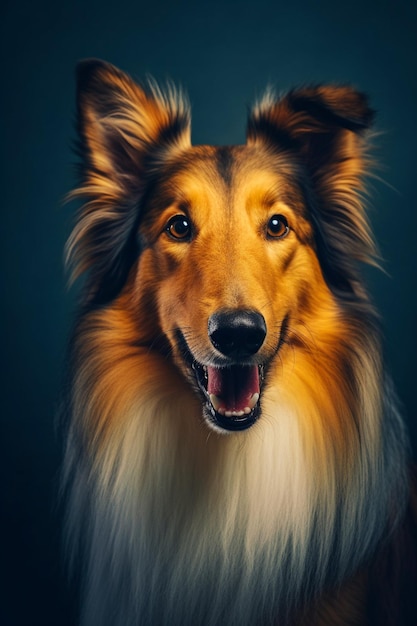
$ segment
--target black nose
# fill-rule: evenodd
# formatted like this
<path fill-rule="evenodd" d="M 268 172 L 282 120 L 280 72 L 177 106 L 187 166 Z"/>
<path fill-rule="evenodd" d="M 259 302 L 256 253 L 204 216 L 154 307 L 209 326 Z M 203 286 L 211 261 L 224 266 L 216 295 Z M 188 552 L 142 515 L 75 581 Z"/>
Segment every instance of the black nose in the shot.
<path fill-rule="evenodd" d="M 265 320 L 261 314 L 255 311 L 241 310 L 235 310 L 231 311 L 224 311 L 213 314 L 209 319 L 208 324 L 208 332 L 210 340 L 215 348 L 224 355 L 232 358 L 239 359 L 246 358 L 256 353 L 260 348 L 264 341 L 267 332 Z"/>

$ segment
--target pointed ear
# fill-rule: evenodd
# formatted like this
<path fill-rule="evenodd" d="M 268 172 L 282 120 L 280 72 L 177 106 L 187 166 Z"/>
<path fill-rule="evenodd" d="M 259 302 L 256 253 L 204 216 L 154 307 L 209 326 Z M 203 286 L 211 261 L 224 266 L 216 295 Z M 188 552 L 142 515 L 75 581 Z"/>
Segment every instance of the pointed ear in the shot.
<path fill-rule="evenodd" d="M 187 105 L 175 91 L 165 96 L 154 84 L 146 89 L 138 85 L 127 75 L 113 66 L 100 60 L 93 59 L 83 61 L 77 65 L 77 92 L 78 126 L 82 149 L 89 165 L 121 184 L 128 184 L 134 189 L 140 186 L 140 174 L 144 161 L 150 154 L 187 146 L 190 142 L 190 119 Z"/>
<path fill-rule="evenodd" d="M 260 140 L 295 149 L 301 154 L 312 175 L 319 177 L 323 166 L 327 166 L 340 158 L 354 158 L 360 152 L 361 138 L 364 132 L 372 124 L 374 113 L 369 107 L 365 95 L 347 86 L 331 86 L 305 88 L 293 91 L 278 100 L 269 93 L 254 109 L 248 121 L 248 142 L 252 143 Z"/>
<path fill-rule="evenodd" d="M 125 278 L 135 253 L 133 231 L 138 219 L 140 201 L 150 177 L 158 166 L 177 152 L 190 145 L 190 118 L 188 106 L 183 97 L 172 88 L 165 94 L 153 83 L 145 88 L 137 84 L 127 75 L 108 63 L 94 59 L 81 62 L 77 68 L 77 117 L 81 162 L 82 184 L 70 195 L 87 199 L 67 245 L 67 260 L 72 268 L 72 281 L 87 270 L 89 275 L 88 288 L 91 297 L 101 300 L 111 298 Z"/>
<path fill-rule="evenodd" d="M 363 177 L 370 163 L 367 153 L 367 130 L 372 124 L 374 113 L 369 107 L 365 95 L 348 86 L 330 86 L 309 87 L 292 91 L 278 100 L 268 94 L 253 111 L 248 121 L 248 143 L 265 143 L 276 149 L 287 150 L 296 155 L 306 171 L 310 195 L 309 206 L 316 229 L 319 256 L 327 278 L 334 288 L 351 291 L 355 280 L 355 273 L 352 259 L 371 262 L 375 255 L 375 249 L 363 205 Z"/>

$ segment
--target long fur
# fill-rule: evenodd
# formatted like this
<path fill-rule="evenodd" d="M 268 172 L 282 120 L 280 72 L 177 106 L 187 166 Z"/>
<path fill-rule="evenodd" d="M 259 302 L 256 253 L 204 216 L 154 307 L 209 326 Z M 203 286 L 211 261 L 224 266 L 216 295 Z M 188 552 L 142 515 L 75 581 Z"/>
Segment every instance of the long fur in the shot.
<path fill-rule="evenodd" d="M 368 167 L 367 130 L 373 116 L 364 96 L 348 87 L 308 87 L 277 98 L 269 93 L 249 116 L 247 147 L 224 150 L 189 146 L 189 109 L 182 94 L 141 87 L 110 65 L 91 60 L 80 65 L 78 83 L 80 149 L 83 160 L 82 180 L 74 195 L 87 199 L 66 249 L 74 277 L 86 275 L 80 316 L 74 333 L 70 364 L 69 415 L 64 480 L 68 493 L 67 540 L 72 561 L 82 558 L 82 625 L 235 625 L 316 623 L 307 611 L 324 594 L 338 589 L 363 569 L 401 521 L 407 501 L 407 442 L 393 387 L 383 366 L 377 318 L 361 281 L 358 262 L 372 262 L 376 255 L 363 203 L 363 175 Z M 260 419 L 248 430 L 224 435 L 202 419 L 202 401 L 180 357 L 173 327 L 179 325 L 196 360 L 211 359 L 204 331 L 212 308 L 253 302 L 269 322 L 265 352 L 282 332 L 283 344 L 272 361 L 262 390 Z M 272 167 L 299 191 L 304 206 L 297 246 L 280 269 L 272 293 L 264 284 L 271 247 L 262 259 L 239 231 L 247 227 L 235 217 L 232 191 L 223 209 L 216 188 L 243 189 L 251 174 Z M 182 192 L 179 180 L 217 207 L 218 225 L 196 251 L 185 268 L 185 244 L 159 243 L 160 219 L 169 195 Z M 364 600 L 343 609 L 323 609 L 323 624 L 363 624 Z M 284 314 L 274 320 L 278 307 L 288 315 L 288 329 L 284 335 Z M 226 234 L 213 244 L 218 229 Z M 160 245 L 174 247 L 166 255 Z"/>

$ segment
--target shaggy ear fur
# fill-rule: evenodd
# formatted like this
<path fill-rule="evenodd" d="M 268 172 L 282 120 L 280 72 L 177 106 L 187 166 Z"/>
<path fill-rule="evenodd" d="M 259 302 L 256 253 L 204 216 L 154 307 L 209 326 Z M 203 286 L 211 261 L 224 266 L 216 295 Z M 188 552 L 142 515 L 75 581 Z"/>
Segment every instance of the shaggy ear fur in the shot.
<path fill-rule="evenodd" d="M 138 85 L 128 76 L 110 64 L 95 60 L 86 60 L 79 64 L 77 70 L 77 96 L 79 143 L 82 177 L 81 185 L 70 196 L 87 198 L 67 246 L 67 260 L 72 269 L 72 280 L 87 271 L 87 296 L 90 301 L 103 302 L 115 296 L 123 284 L 137 252 L 135 234 L 141 199 L 147 182 L 157 164 L 169 158 L 170 154 L 190 145 L 190 120 L 188 107 L 181 95 L 171 89 L 165 94 L 154 85 L 148 85 L 146 89 Z"/>
<path fill-rule="evenodd" d="M 375 257 L 375 249 L 363 205 L 364 188 L 362 178 L 369 164 L 366 152 L 366 132 L 373 120 L 374 112 L 368 107 L 366 96 L 347 86 L 317 86 L 293 91 L 278 100 L 269 94 L 255 107 L 248 121 L 248 144 L 262 142 L 297 154 L 306 171 L 305 193 L 315 227 L 319 257 L 328 283 L 336 291 L 345 295 L 357 289 L 356 271 L 352 260 L 372 262 Z"/>

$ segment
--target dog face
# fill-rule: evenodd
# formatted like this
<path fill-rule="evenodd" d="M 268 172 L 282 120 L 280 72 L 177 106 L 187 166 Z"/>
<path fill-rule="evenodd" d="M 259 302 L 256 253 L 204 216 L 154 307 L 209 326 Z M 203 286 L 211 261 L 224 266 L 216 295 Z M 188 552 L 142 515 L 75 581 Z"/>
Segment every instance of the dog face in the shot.
<path fill-rule="evenodd" d="M 173 360 L 202 400 L 206 421 L 218 431 L 243 430 L 253 425 L 261 414 L 262 393 L 269 380 L 285 382 L 279 371 L 287 359 L 290 363 L 296 349 L 301 357 L 316 342 L 336 343 L 341 339 L 337 332 L 342 300 L 348 301 L 357 288 L 354 261 L 368 259 L 373 249 L 359 196 L 364 159 L 362 133 L 373 117 L 362 95 L 347 87 L 324 87 L 299 90 L 276 102 L 267 97 L 249 118 L 247 145 L 232 147 L 190 146 L 188 111 L 182 99 L 174 94 L 165 97 L 155 88 L 148 93 L 112 66 L 95 61 L 82 64 L 79 73 L 79 126 L 84 157 L 84 180 L 76 194 L 89 198 L 69 244 L 69 256 L 75 264 L 75 275 L 88 270 L 87 297 L 94 305 L 124 297 L 138 329 L 139 343 L 158 347 Z"/>
<path fill-rule="evenodd" d="M 154 186 L 143 209 L 145 217 L 139 229 L 143 250 L 136 276 L 138 292 L 143 284 L 152 290 L 161 330 L 168 339 L 178 365 L 202 397 L 205 417 L 215 427 L 227 430 L 246 429 L 260 416 L 260 399 L 262 386 L 281 349 L 297 332 L 297 319 L 305 318 L 318 296 L 322 303 L 329 299 L 314 249 L 313 229 L 308 216 L 297 162 L 262 145 L 231 148 L 194 147 L 182 154 Z"/>

